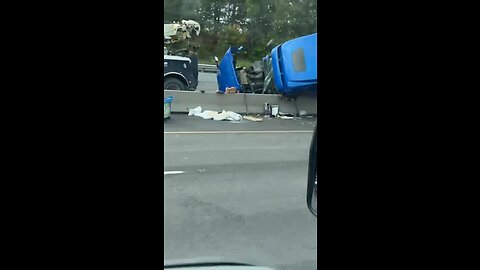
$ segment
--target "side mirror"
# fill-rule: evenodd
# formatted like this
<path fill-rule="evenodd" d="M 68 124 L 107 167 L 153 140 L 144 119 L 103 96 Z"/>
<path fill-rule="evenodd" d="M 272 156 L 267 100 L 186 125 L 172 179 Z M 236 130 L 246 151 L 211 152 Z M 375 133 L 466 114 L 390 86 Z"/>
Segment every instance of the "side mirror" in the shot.
<path fill-rule="evenodd" d="M 310 147 L 309 156 L 308 172 L 307 189 L 307 205 L 312 214 L 317 218 L 317 190 L 320 182 L 317 176 L 317 138 L 318 122 L 312 138 Z"/>

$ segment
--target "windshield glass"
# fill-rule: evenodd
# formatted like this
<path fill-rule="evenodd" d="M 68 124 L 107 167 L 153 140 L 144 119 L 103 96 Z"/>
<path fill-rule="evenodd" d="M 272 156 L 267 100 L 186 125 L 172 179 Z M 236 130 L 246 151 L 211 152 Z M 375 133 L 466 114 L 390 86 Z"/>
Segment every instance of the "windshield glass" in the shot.
<path fill-rule="evenodd" d="M 316 219 L 310 212 L 306 205 L 309 147 L 317 121 L 316 96 L 317 92 L 316 59 L 317 33 L 317 3 L 312 0 L 283 1 L 271 0 L 164 0 L 164 234 L 164 258 L 168 260 L 219 257 L 229 261 L 242 262 L 279 269 L 317 269 L 317 231 Z M 294 97 L 295 101 L 283 97 Z"/>

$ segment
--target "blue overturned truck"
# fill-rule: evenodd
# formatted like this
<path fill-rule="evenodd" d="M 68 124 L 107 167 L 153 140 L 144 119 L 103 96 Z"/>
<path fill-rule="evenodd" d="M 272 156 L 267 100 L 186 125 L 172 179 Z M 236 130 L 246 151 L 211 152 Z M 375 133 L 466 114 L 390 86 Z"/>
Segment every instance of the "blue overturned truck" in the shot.
<path fill-rule="evenodd" d="M 221 61 L 216 57 L 215 61 L 218 68 L 217 79 L 219 93 L 223 93 L 228 89 L 236 88 L 236 92 L 267 94 L 279 94 L 292 97 L 303 95 L 315 95 L 317 92 L 317 33 L 300 37 L 285 42 L 276 46 L 260 61 L 248 68 L 240 66 L 236 67 L 236 57 L 243 51 L 243 47 L 230 47 L 226 52 Z"/>

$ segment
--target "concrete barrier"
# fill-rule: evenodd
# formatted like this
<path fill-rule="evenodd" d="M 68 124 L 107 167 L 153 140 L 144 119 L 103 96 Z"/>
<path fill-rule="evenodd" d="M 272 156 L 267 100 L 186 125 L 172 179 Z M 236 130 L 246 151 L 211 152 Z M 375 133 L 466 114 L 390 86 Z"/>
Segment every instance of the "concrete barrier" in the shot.
<path fill-rule="evenodd" d="M 173 96 L 172 107 L 172 112 L 180 112 L 184 113 L 200 105 L 203 110 L 224 111 L 233 111 L 242 114 L 248 113 L 251 114 L 262 114 L 264 111 L 264 104 L 268 103 L 272 105 L 279 105 L 279 112 L 297 114 L 300 110 L 304 110 L 310 115 L 317 115 L 317 97 L 301 96 L 296 98 L 296 102 L 285 98 L 279 95 L 251 94 L 236 93 L 238 94 L 228 94 L 208 93 L 168 90 L 164 90 L 164 97 Z"/>

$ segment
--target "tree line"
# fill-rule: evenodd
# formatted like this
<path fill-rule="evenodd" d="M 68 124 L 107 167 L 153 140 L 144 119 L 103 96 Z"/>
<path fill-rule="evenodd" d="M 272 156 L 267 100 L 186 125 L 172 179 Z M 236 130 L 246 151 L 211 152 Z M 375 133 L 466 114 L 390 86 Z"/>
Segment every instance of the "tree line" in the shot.
<path fill-rule="evenodd" d="M 251 61 L 258 60 L 266 54 L 265 45 L 273 38 L 275 45 L 287 40 L 301 36 L 317 32 L 317 2 L 313 0 L 297 0 L 293 1 L 283 0 L 169 0 L 164 2 L 164 19 L 168 21 L 190 19 L 199 22 L 202 28 L 201 34 L 192 41 L 199 45 L 199 59 L 210 59 L 214 56 L 221 58 L 229 46 L 243 46 L 248 50 L 243 57 Z"/>

